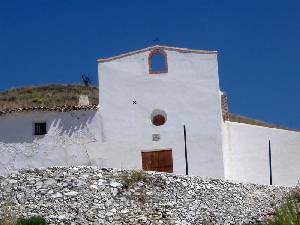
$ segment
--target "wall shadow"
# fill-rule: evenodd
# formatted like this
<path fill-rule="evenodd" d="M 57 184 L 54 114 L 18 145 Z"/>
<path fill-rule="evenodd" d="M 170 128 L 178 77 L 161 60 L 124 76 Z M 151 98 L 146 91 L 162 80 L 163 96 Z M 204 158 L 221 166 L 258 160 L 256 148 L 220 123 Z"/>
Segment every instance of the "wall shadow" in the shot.
<path fill-rule="evenodd" d="M 98 111 L 94 111 L 84 111 L 62 112 L 40 112 L 24 113 L 22 116 L 22 113 L 17 113 L 17 115 L 13 115 L 13 114 L 0 118 L 0 143 L 9 144 L 28 144 L 32 143 L 37 140 L 53 138 L 58 138 L 64 136 L 72 137 L 76 133 L 88 130 L 92 127 L 92 123 Z M 47 135 L 34 135 L 34 122 L 47 122 Z"/>

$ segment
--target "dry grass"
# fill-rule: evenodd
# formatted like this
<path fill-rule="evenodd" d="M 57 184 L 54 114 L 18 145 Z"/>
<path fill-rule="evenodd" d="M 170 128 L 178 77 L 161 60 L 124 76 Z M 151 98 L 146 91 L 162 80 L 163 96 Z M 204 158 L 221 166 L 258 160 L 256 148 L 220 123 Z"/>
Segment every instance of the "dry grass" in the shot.
<path fill-rule="evenodd" d="M 16 217 L 13 212 L 11 208 L 11 204 L 10 201 L 6 201 L 8 202 L 5 202 L 5 204 L 1 206 L 0 210 L 1 216 L 0 225 L 15 225 L 17 221 Z"/>
<path fill-rule="evenodd" d="M 0 93 L 0 110 L 7 109 L 20 108 L 27 107 L 44 106 L 51 107 L 65 105 L 77 105 L 78 101 L 79 95 L 88 95 L 89 97 L 90 104 L 94 105 L 98 104 L 98 88 L 94 87 L 87 87 L 80 85 L 56 85 L 39 86 L 35 87 L 30 87 L 11 89 Z"/>
<path fill-rule="evenodd" d="M 78 104 L 79 95 L 88 95 L 89 97 L 90 105 L 98 105 L 99 101 L 99 91 L 97 87 L 86 87 L 82 85 L 70 84 L 69 85 L 51 84 L 51 85 L 31 87 L 17 88 L 8 90 L 0 93 L 0 110 L 40 106 L 52 107 L 65 105 L 69 106 L 73 106 Z M 254 125 L 280 129 L 291 130 L 287 128 L 277 125 L 267 123 L 259 120 L 253 119 L 243 116 L 233 114 L 229 112 L 229 121 Z"/>

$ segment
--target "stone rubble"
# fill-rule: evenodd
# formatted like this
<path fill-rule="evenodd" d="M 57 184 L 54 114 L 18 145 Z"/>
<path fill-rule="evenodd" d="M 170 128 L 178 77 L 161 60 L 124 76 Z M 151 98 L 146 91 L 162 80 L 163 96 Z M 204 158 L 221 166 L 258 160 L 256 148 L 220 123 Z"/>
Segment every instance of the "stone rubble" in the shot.
<path fill-rule="evenodd" d="M 269 217 L 289 193 L 291 189 L 286 187 L 236 183 L 217 179 L 178 175 L 163 173 L 128 171 L 83 166 L 81 167 L 53 167 L 45 169 L 23 169 L 16 173 L 0 178 L 0 196 L 2 209 L 10 205 L 14 214 L 18 216 L 29 216 L 38 214 L 44 217 L 52 224 L 79 224 L 120 225 L 124 224 L 133 225 L 157 225 L 162 224 L 166 225 L 231 224 L 241 224 L 253 221 L 262 221 Z M 1 217 L 4 210 L 0 210 Z"/>

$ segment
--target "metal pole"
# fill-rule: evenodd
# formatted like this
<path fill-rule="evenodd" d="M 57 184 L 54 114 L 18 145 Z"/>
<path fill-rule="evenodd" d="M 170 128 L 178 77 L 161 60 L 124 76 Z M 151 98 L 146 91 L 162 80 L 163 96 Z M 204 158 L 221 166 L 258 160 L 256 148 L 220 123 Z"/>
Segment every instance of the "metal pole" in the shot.
<path fill-rule="evenodd" d="M 271 147 L 271 142 L 269 139 L 269 166 L 270 180 L 270 185 L 272 185 L 273 184 L 272 179 L 272 162 Z"/>
<path fill-rule="evenodd" d="M 187 152 L 186 137 L 186 129 L 185 125 L 183 125 L 184 129 L 184 137 L 185 151 L 185 157 L 186 171 L 186 175 L 188 175 L 188 161 Z"/>

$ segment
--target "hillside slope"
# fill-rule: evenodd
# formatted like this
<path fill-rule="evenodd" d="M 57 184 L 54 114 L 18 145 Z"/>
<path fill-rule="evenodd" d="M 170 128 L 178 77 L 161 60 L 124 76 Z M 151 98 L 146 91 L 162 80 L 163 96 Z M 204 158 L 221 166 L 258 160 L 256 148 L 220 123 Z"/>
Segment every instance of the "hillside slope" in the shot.
<path fill-rule="evenodd" d="M 98 105 L 98 88 L 94 87 L 87 87 L 80 85 L 73 84 L 65 85 L 53 84 L 49 85 L 32 87 L 17 88 L 8 90 L 0 93 L 0 110 L 26 107 L 30 107 L 43 106 L 52 107 L 66 105 L 77 105 L 78 101 L 79 95 L 89 95 L 89 100 L 91 105 Z"/>
<path fill-rule="evenodd" d="M 99 101 L 99 91 L 97 87 L 86 87 L 81 85 L 75 84 L 62 85 L 60 84 L 51 84 L 51 85 L 17 88 L 8 90 L 0 93 L 0 110 L 6 111 L 7 109 L 11 109 L 26 108 L 43 106 L 44 107 L 71 106 L 77 106 L 78 104 L 79 95 L 88 95 L 89 99 L 90 105 L 98 105 Z M 244 123 L 254 125 L 266 127 L 290 130 L 290 129 L 275 124 L 271 124 L 266 122 L 230 113 L 228 120 L 232 122 Z"/>

